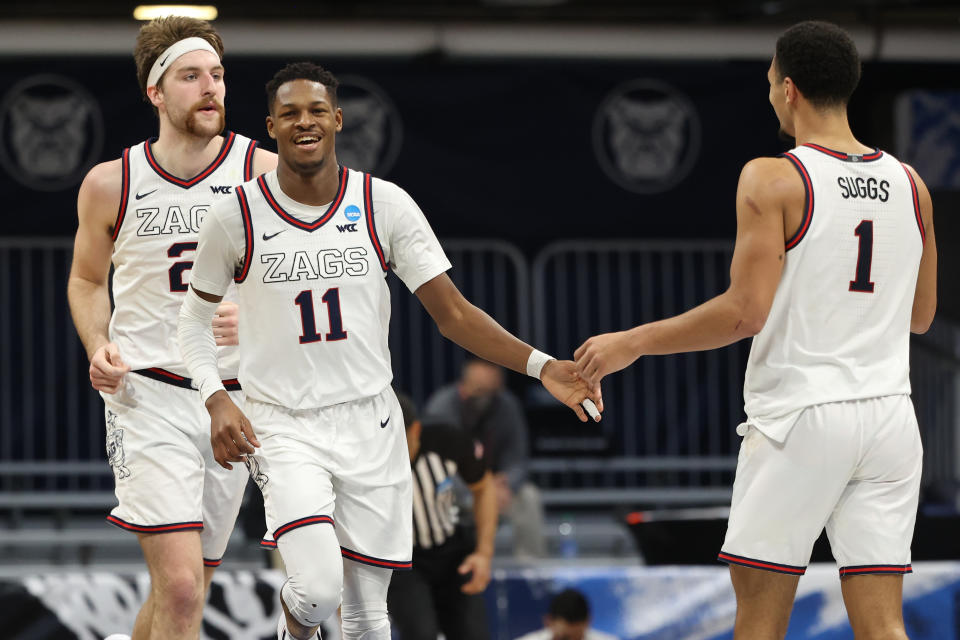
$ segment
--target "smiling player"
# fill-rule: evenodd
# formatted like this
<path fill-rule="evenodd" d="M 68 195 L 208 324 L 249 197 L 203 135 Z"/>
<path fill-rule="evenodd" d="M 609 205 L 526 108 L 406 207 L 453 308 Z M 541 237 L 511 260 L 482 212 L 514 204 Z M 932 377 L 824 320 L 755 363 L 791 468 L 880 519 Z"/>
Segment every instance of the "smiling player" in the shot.
<path fill-rule="evenodd" d="M 388 341 L 390 295 L 385 275 L 391 268 L 420 300 L 446 337 L 483 358 L 540 379 L 548 390 L 586 421 L 580 402 L 592 394 L 575 374 L 572 361 L 558 362 L 517 339 L 462 296 L 445 272 L 451 266 L 420 209 L 405 191 L 391 183 L 337 165 L 335 139 L 342 126 L 334 76 L 316 65 L 298 62 L 279 71 L 268 84 L 268 133 L 278 141 L 279 168 L 238 189 L 236 198 L 217 205 L 202 231 L 189 292 L 182 307 L 179 331 L 181 348 L 210 413 L 215 456 L 224 465 L 245 460 L 256 466 L 270 530 L 290 576 L 280 592 L 284 614 L 279 621 L 278 638 L 308 639 L 342 601 L 342 628 L 345 639 L 386 640 L 390 635 L 385 598 L 393 569 L 409 569 L 412 551 L 411 473 L 401 409 L 390 385 L 392 377 Z M 240 374 L 247 398 L 243 413 L 223 389 L 216 367 L 210 320 L 223 293 L 234 279 L 239 283 L 241 324 L 244 336 Z"/>

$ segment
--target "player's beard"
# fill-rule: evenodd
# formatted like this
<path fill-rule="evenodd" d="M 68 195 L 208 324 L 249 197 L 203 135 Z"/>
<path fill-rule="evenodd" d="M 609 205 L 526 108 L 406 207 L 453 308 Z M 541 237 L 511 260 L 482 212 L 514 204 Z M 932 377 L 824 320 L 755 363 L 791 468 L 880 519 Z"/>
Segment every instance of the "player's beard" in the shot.
<path fill-rule="evenodd" d="M 184 121 L 183 129 L 189 134 L 196 137 L 205 138 L 211 138 L 221 134 L 225 127 L 225 111 L 223 105 L 216 101 L 213 101 L 213 105 L 218 114 L 217 124 L 212 127 L 205 128 L 199 121 L 199 110 L 210 103 L 209 99 L 199 101 L 191 106 Z"/>

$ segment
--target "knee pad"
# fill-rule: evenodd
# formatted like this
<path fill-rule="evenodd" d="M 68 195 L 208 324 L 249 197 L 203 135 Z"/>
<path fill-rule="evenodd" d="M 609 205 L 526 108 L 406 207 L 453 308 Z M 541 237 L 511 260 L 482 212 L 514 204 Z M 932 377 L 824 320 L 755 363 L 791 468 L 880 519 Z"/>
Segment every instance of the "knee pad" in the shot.
<path fill-rule="evenodd" d="M 341 602 L 341 583 L 330 581 L 305 581 L 295 576 L 291 576 L 284 584 L 281 589 L 281 597 L 293 617 L 302 625 L 306 627 L 315 627 L 335 613 Z"/>
<path fill-rule="evenodd" d="M 315 626 L 335 613 L 340 604 L 343 584 L 343 563 L 338 542 L 331 526 L 324 524 L 317 524 L 290 531 L 277 541 L 288 573 L 288 579 L 281 589 L 281 598 L 294 618 L 301 624 L 307 627 Z"/>

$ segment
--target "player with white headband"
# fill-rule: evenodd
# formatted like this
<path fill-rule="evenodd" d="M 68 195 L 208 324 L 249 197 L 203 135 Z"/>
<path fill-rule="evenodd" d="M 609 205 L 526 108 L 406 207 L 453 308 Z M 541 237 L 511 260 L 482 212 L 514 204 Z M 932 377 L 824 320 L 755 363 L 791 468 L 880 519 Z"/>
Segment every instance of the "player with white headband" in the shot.
<path fill-rule="evenodd" d="M 276 167 L 276 155 L 257 148 L 257 142 L 224 130 L 224 75 L 221 38 L 208 23 L 190 18 L 173 17 L 154 20 L 141 28 L 134 52 L 141 91 L 159 118 L 159 135 L 123 151 L 119 159 L 97 165 L 87 175 L 78 194 L 78 226 L 68 292 L 74 322 L 90 359 L 90 383 L 102 394 L 106 407 L 107 456 L 114 472 L 118 502 L 107 521 L 138 536 L 151 577 L 151 590 L 131 632 L 135 639 L 194 639 L 198 636 L 205 593 L 232 532 L 246 482 L 245 468 L 228 471 L 214 462 L 209 439 L 208 418 L 179 353 L 175 336 L 177 313 L 187 286 L 200 227 L 209 209 L 220 199 L 233 197 L 232 187 Z M 231 302 L 222 303 L 212 323 L 218 346 L 217 377 L 238 403 L 243 397 L 237 381 L 238 308 Z M 107 282 L 112 262 L 114 271 L 111 286 Z M 111 315 L 110 292 L 115 306 Z"/>

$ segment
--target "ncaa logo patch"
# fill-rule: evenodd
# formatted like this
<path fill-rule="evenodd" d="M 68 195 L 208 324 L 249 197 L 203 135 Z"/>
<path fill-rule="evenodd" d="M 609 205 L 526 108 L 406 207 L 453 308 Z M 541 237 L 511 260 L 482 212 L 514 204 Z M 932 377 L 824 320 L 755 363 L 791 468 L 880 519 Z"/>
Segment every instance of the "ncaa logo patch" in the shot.
<path fill-rule="evenodd" d="M 656 80 L 638 79 L 623 83 L 615 88 L 604 98 L 594 117 L 593 130 L 594 150 L 599 163 L 609 178 L 623 188 L 636 193 L 651 194 L 669 190 L 686 178 L 699 156 L 701 140 L 701 126 L 698 113 L 689 98 L 674 88 Z"/>
<path fill-rule="evenodd" d="M 28 188 L 38 191 L 56 191 L 69 188 L 79 183 L 85 173 L 97 160 L 102 149 L 104 129 L 102 112 L 96 99 L 82 86 L 69 78 L 48 74 L 26 77 L 8 90 L 0 103 L 0 164 L 10 176 Z"/>
<path fill-rule="evenodd" d="M 338 160 L 345 166 L 380 176 L 387 175 L 397 159 L 402 143 L 402 125 L 398 109 L 384 90 L 366 77 L 348 76 L 340 77 L 337 92 L 339 105 L 343 112 L 343 130 L 336 135 L 336 152 Z"/>
<path fill-rule="evenodd" d="M 358 206 L 354 205 L 350 205 L 345 208 L 344 213 L 345 217 L 351 222 L 355 222 L 360 219 L 361 215 L 361 211 Z"/>

